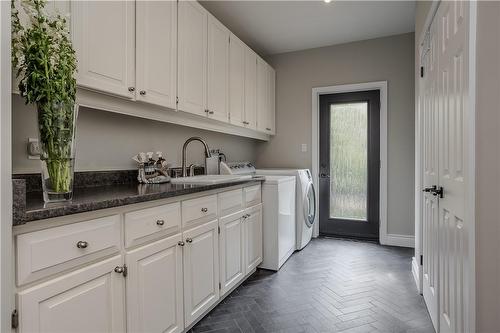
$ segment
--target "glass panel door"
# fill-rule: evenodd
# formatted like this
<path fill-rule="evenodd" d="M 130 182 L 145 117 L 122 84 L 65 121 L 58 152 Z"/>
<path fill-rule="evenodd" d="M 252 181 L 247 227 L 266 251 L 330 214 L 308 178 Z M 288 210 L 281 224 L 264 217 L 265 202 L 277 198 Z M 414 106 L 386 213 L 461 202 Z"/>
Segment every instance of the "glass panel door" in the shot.
<path fill-rule="evenodd" d="M 380 108 L 379 91 L 358 92 L 324 95 L 320 96 L 320 151 L 319 212 L 320 234 L 378 239 L 379 213 L 379 164 L 380 158 L 379 135 L 380 131 L 379 116 Z"/>
<path fill-rule="evenodd" d="M 368 157 L 368 102 L 358 102 L 356 103 L 347 103 L 331 104 L 330 109 L 330 218 L 353 219 L 363 221 L 367 221 Z"/>

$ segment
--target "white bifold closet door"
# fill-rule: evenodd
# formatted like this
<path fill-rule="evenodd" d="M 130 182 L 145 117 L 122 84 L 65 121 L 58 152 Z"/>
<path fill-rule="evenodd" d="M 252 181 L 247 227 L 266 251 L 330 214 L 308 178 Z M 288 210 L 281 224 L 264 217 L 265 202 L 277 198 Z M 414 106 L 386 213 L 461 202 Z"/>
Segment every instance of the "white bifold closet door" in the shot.
<path fill-rule="evenodd" d="M 469 75 L 468 57 L 469 47 L 469 3 L 460 1 L 441 1 L 430 30 L 429 49 L 425 63 L 426 68 L 424 88 L 424 133 L 423 137 L 424 153 L 424 184 L 429 192 L 424 192 L 423 233 L 423 294 L 433 322 L 438 332 L 469 332 L 469 289 L 474 287 L 469 284 L 471 274 L 468 242 L 471 224 L 466 215 L 465 202 L 468 180 L 469 157 L 467 156 L 468 130 L 467 121 L 468 117 Z"/>

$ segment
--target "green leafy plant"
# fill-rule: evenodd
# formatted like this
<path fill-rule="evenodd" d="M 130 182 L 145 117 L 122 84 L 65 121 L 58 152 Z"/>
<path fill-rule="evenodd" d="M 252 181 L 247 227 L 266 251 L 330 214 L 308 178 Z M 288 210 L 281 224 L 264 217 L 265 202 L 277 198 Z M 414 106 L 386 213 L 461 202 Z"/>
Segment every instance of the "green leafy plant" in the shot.
<path fill-rule="evenodd" d="M 56 192 L 69 192 L 72 180 L 72 155 L 74 134 L 76 83 L 74 76 L 76 72 L 76 56 L 71 42 L 67 20 L 60 15 L 49 16 L 45 10 L 46 0 L 11 0 L 12 38 L 12 59 L 13 67 L 17 70 L 16 75 L 20 80 L 19 85 L 19 90 L 26 103 L 35 105 L 38 113 L 38 123 L 42 153 L 41 159 L 45 161 L 51 184 L 52 190 Z M 21 22 L 18 7 L 27 15 L 27 22 Z"/>

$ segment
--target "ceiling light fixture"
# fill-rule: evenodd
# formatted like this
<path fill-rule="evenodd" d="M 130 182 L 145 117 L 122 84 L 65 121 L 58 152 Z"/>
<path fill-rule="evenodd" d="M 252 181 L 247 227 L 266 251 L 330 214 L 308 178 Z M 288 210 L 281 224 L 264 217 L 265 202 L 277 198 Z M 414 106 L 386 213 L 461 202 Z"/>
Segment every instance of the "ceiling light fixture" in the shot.
<path fill-rule="evenodd" d="M 333 0 L 322 0 L 326 3 L 329 3 Z"/>

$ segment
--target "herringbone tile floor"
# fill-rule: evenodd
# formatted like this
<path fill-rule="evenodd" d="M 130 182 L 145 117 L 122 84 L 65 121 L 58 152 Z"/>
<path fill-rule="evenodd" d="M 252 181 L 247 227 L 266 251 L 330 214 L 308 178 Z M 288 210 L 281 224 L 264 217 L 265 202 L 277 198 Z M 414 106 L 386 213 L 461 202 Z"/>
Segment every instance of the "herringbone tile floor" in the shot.
<path fill-rule="evenodd" d="M 192 329 L 191 333 L 208 332 L 285 332 L 289 333 L 302 332 L 403 332 L 426 333 L 434 331 L 422 298 L 417 292 L 410 270 L 410 262 L 413 250 L 393 247 L 386 247 L 371 243 L 337 239 L 320 238 L 314 240 L 303 250 L 294 254 L 277 274 L 260 269 L 222 302 Z"/>

